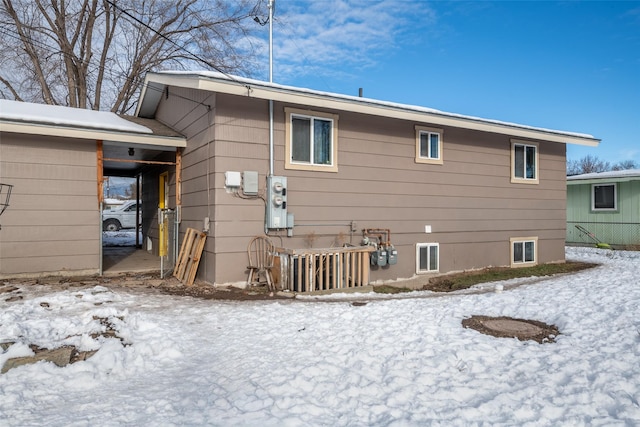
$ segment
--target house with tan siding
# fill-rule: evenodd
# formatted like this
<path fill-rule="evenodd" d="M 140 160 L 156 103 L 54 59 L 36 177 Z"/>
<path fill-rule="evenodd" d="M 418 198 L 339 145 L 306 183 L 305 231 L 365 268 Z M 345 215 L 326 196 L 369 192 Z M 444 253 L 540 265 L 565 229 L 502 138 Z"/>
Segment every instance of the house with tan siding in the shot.
<path fill-rule="evenodd" d="M 284 288 L 309 291 L 366 283 L 410 279 L 417 283 L 432 275 L 492 266 L 519 267 L 551 262 L 563 262 L 566 230 L 566 144 L 597 146 L 600 141 L 592 136 L 454 114 L 427 108 L 297 88 L 210 72 L 164 72 L 147 74 L 135 115 L 160 122 L 187 138 L 178 167 L 161 167 L 146 170 L 143 187 L 152 190 L 162 181 L 166 187 L 144 197 L 144 201 L 165 193 L 167 208 L 177 211 L 179 240 L 188 227 L 208 232 L 197 277 L 211 284 L 243 283 L 247 275 L 247 245 L 254 236 L 267 234 L 278 248 L 277 277 Z M 367 247 L 366 258 L 348 258 L 339 254 Z"/>
<path fill-rule="evenodd" d="M 0 100 L 0 183 L 11 185 L 12 189 L 9 205 L 0 218 L 0 278 L 64 275 L 73 276 L 103 274 L 102 223 L 103 177 L 108 175 L 132 177 L 141 176 L 145 168 L 155 167 L 159 164 L 175 167 L 178 150 L 186 146 L 185 138 L 156 121 L 136 118 L 123 118 L 113 113 L 5 100 Z M 150 235 L 150 229 L 157 228 L 157 200 L 153 200 L 142 221 L 144 236 Z"/>

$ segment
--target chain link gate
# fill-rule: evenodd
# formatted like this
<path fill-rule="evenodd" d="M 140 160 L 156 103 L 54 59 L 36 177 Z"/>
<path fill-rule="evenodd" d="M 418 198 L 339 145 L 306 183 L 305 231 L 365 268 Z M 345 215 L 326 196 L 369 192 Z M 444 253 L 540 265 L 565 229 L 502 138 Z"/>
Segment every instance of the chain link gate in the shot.
<path fill-rule="evenodd" d="M 171 276 L 175 267 L 177 250 L 177 235 L 178 229 L 176 225 L 176 215 L 175 210 L 169 209 L 161 209 L 159 216 L 160 238 L 160 260 L 161 264 L 160 268 L 161 274 L 161 278 Z"/>

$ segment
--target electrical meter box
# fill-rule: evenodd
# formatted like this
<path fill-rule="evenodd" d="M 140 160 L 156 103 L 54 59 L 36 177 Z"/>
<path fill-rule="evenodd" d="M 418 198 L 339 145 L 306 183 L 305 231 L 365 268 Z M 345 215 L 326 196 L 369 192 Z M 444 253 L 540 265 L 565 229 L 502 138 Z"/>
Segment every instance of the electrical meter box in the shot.
<path fill-rule="evenodd" d="M 267 228 L 272 229 L 280 229 L 287 228 L 287 178 L 282 176 L 267 176 L 267 203 L 266 210 Z"/>

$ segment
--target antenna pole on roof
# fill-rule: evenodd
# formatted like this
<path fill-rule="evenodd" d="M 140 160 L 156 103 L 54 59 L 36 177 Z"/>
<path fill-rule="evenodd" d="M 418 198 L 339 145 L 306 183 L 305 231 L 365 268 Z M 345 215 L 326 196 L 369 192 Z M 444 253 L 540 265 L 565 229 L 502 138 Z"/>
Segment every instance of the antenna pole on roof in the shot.
<path fill-rule="evenodd" d="M 269 12 L 269 82 L 272 83 L 273 81 L 273 35 L 272 37 L 273 31 L 273 10 L 275 6 L 275 0 L 269 0 L 268 6 Z"/>
<path fill-rule="evenodd" d="M 269 101 L 269 176 L 272 176 L 274 171 L 274 134 L 273 111 L 273 101 L 271 98 Z M 269 14 L 269 82 L 273 84 L 273 12 L 275 0 L 269 0 L 268 4 Z"/>

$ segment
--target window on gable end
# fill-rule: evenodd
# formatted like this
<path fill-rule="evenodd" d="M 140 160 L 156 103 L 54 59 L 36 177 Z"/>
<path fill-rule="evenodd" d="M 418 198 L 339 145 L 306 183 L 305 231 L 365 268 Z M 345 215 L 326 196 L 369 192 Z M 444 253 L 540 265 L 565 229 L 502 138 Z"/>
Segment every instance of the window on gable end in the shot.
<path fill-rule="evenodd" d="M 511 183 L 539 184 L 539 144 L 537 143 L 512 140 L 511 143 Z"/>
<path fill-rule="evenodd" d="M 443 130 L 440 129 L 417 126 L 415 127 L 416 135 L 416 150 L 415 159 L 416 163 L 443 164 Z"/>

